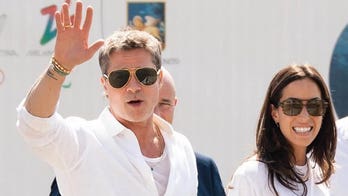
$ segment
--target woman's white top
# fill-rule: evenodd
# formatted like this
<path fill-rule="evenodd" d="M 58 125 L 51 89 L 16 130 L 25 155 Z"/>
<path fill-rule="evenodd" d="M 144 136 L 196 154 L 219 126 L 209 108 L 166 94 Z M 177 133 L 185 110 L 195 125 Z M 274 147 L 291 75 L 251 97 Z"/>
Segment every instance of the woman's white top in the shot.
<path fill-rule="evenodd" d="M 268 179 L 268 170 L 267 165 L 257 160 L 254 157 L 244 162 L 241 166 L 239 166 L 234 174 L 232 179 L 228 185 L 227 196 L 270 196 L 275 195 L 271 185 Z M 316 196 L 329 195 L 328 187 L 324 184 L 314 184 L 319 181 L 319 171 L 317 165 L 315 169 L 311 166 L 315 165 L 309 160 L 309 167 L 305 166 L 296 166 L 296 170 L 305 175 L 307 174 L 307 170 L 309 170 L 308 176 L 308 180 L 306 182 L 308 196 Z M 274 181 L 275 187 L 277 191 L 280 196 L 289 196 L 300 195 L 303 191 L 303 187 L 300 183 L 298 186 L 299 190 L 294 192 L 280 184 L 278 180 L 275 177 Z"/>

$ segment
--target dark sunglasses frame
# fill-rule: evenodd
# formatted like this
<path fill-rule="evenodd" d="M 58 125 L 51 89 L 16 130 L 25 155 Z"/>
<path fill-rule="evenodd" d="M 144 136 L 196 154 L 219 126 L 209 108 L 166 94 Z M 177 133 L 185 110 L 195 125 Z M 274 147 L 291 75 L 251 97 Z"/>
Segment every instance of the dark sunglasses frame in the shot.
<path fill-rule="evenodd" d="M 290 98 L 283 101 L 278 104 L 283 109 L 283 113 L 289 116 L 295 116 L 299 115 L 302 111 L 304 106 L 305 106 L 308 113 L 312 116 L 323 116 L 325 113 L 328 106 L 328 102 L 322 99 L 318 98 L 308 99 L 310 100 L 305 100 L 294 98 Z M 306 103 L 305 104 L 302 102 L 306 101 Z"/>
<path fill-rule="evenodd" d="M 131 78 L 131 77 L 135 76 L 136 80 L 141 84 L 145 86 L 149 86 L 154 84 L 157 80 L 159 73 L 160 75 L 160 70 L 156 70 L 155 68 L 147 67 L 140 67 L 142 68 L 126 69 L 122 69 L 111 71 L 108 75 L 104 74 L 103 75 L 108 81 L 109 79 L 109 84 L 114 88 L 122 88 L 128 84 Z"/>

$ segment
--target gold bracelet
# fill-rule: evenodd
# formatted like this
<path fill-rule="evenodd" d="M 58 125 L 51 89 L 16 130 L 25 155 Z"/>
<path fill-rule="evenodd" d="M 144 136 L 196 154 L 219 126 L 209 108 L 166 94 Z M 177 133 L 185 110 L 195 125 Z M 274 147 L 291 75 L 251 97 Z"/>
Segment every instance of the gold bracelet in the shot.
<path fill-rule="evenodd" d="M 58 73 L 58 74 L 62 76 L 66 76 L 70 74 L 71 72 L 71 71 L 67 69 L 59 63 L 58 62 L 53 55 L 51 59 L 51 64 L 52 64 L 54 69 L 52 69 Z"/>

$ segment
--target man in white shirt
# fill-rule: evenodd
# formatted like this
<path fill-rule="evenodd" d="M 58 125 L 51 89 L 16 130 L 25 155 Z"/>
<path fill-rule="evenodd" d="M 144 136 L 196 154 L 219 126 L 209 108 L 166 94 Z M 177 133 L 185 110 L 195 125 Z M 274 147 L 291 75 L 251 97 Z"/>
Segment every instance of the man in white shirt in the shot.
<path fill-rule="evenodd" d="M 330 191 L 331 195 L 337 196 L 346 195 L 348 192 L 347 188 L 348 176 L 348 116 L 343 118 L 336 121 L 337 131 L 337 143 L 335 159 L 336 163 L 336 170 L 334 174 L 331 178 L 331 184 Z"/>
<path fill-rule="evenodd" d="M 49 163 L 54 168 L 61 194 L 66 196 L 75 195 L 91 196 L 138 195 L 152 196 L 163 195 L 197 195 L 197 171 L 194 154 L 192 147 L 186 137 L 179 133 L 174 131 L 171 125 L 154 114 L 154 109 L 158 102 L 158 96 L 161 83 L 161 47 L 159 41 L 147 33 L 128 29 L 116 32 L 104 41 L 99 40 L 88 46 L 88 36 L 92 20 L 93 9 L 88 6 L 85 21 L 81 28 L 82 16 L 82 2 L 76 2 L 75 18 L 70 18 L 68 4 L 63 4 L 61 11 L 55 14 L 57 30 L 57 38 L 53 56 L 49 67 L 33 86 L 23 103 L 18 108 L 18 116 L 17 127 L 25 140 L 41 158 Z M 108 101 L 108 105 L 96 120 L 88 121 L 75 117 L 65 119 L 56 112 L 56 106 L 59 98 L 61 87 L 67 75 L 78 65 L 90 59 L 100 47 L 99 63 L 103 75 L 100 80 L 105 92 Z"/>
<path fill-rule="evenodd" d="M 199 153 L 195 152 L 198 174 L 198 191 L 197 196 L 225 196 L 224 188 L 223 187 L 218 169 L 213 159 Z M 176 96 L 176 90 L 174 80 L 170 73 L 162 66 L 162 83 L 160 88 L 159 97 L 159 102 L 155 109 L 155 113 L 171 124 L 173 123 L 175 108 L 178 100 Z M 55 178 L 51 185 L 51 189 L 50 196 L 60 196 L 59 190 Z"/>

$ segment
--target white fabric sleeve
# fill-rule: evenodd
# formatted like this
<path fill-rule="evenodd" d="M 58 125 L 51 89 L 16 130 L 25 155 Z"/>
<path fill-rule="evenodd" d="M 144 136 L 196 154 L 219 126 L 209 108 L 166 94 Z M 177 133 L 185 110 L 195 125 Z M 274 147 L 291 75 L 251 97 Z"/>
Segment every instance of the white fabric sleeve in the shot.
<path fill-rule="evenodd" d="M 70 122 L 68 120 L 64 119 L 56 112 L 51 116 L 47 118 L 42 118 L 34 116 L 27 111 L 22 102 L 17 108 L 18 116 L 16 125 L 19 132 L 25 141 L 39 157 L 50 164 L 51 166 L 59 168 L 69 168 L 74 167 L 74 164 L 78 161 L 79 157 L 83 151 L 80 147 L 83 146 L 83 141 L 78 140 L 77 133 L 82 122 L 82 119 L 76 118 Z"/>
<path fill-rule="evenodd" d="M 245 169 L 241 168 L 238 168 L 234 174 L 232 179 L 228 185 L 227 196 L 255 196 L 257 195 L 254 188 L 255 185 L 248 175 L 243 171 Z"/>

